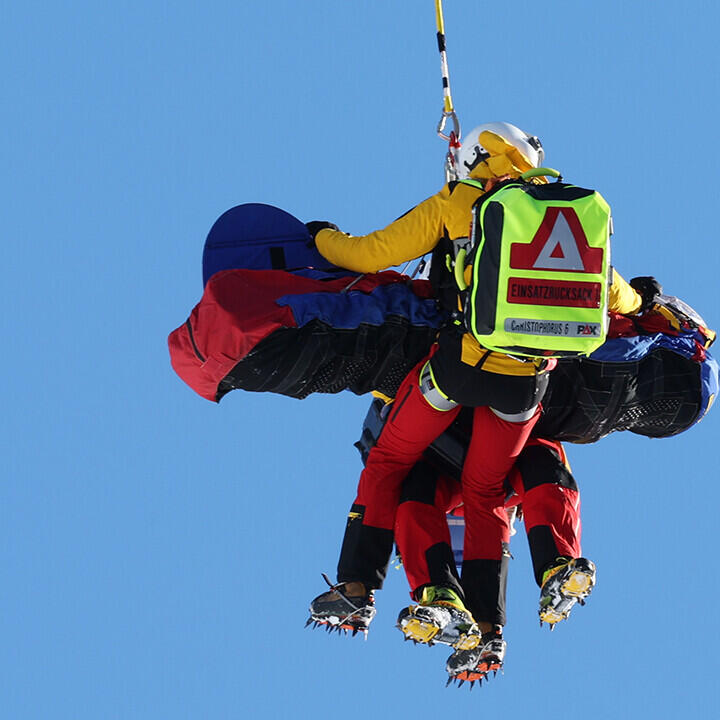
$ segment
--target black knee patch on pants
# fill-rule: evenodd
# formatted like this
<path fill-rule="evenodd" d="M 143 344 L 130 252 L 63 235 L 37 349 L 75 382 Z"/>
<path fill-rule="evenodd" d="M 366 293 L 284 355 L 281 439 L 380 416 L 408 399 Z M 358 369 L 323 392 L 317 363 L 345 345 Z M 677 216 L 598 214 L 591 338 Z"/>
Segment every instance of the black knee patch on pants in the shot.
<path fill-rule="evenodd" d="M 543 484 L 555 484 L 578 492 L 578 488 L 575 480 L 556 452 L 545 446 L 535 446 L 526 447 L 516 461 L 516 468 L 520 474 L 523 485 L 526 492 Z"/>
<path fill-rule="evenodd" d="M 463 562 L 462 577 L 462 584 L 465 591 L 466 604 L 473 615 L 474 619 L 479 622 L 488 622 L 494 624 L 505 625 L 506 619 L 506 592 L 509 556 L 505 556 L 500 560 L 471 560 Z"/>
<path fill-rule="evenodd" d="M 437 543 L 426 550 L 425 554 L 428 570 L 428 574 L 431 585 L 439 585 L 451 588 L 457 592 L 461 598 L 464 598 L 464 593 L 461 586 L 452 549 L 446 542 Z"/>
<path fill-rule="evenodd" d="M 363 525 L 365 506 L 353 505 L 347 521 L 337 572 L 338 582 L 361 582 L 369 589 L 378 589 L 382 587 L 393 548 L 393 531 L 386 529 Z"/>
<path fill-rule="evenodd" d="M 542 576 L 545 571 L 556 559 L 560 554 L 556 545 L 551 529 L 547 526 L 535 526 L 528 531 L 528 542 L 532 560 L 534 576 L 539 587 L 542 583 Z"/>
<path fill-rule="evenodd" d="M 403 482 L 401 488 L 400 503 L 412 501 L 418 502 L 429 505 L 434 505 L 437 480 L 437 473 L 428 463 L 421 461 L 414 465 Z"/>

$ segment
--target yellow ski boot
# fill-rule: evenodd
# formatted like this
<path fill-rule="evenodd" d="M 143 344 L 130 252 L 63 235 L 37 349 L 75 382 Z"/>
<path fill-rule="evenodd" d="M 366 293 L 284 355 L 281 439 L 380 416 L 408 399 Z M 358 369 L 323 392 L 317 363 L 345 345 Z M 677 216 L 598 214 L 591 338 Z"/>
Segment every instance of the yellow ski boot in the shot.
<path fill-rule="evenodd" d="M 432 645 L 438 643 L 450 645 L 456 649 L 469 650 L 480 644 L 481 634 L 471 614 L 467 609 L 459 595 L 452 589 L 440 586 L 426 586 L 423 590 L 419 603 L 404 609 L 399 614 L 397 626 L 403 633 L 406 639 L 418 643 Z"/>
<path fill-rule="evenodd" d="M 540 625 L 547 622 L 552 630 L 557 623 L 567 618 L 576 603 L 583 605 L 595 585 L 596 577 L 596 569 L 593 562 L 584 558 L 571 558 L 563 557 L 557 559 L 554 565 L 545 571 L 541 588 L 539 613 Z"/>

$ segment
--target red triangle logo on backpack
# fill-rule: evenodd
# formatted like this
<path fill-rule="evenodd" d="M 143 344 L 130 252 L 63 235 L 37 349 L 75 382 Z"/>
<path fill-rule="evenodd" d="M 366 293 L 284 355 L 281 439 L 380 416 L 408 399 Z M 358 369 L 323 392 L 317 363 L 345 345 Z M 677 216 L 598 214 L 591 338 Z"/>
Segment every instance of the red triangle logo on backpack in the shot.
<path fill-rule="evenodd" d="M 570 207 L 548 207 L 538 230 L 530 243 L 513 243 L 511 250 L 510 266 L 515 269 L 597 273 L 602 272 L 603 260 L 603 249 L 590 247 L 580 221 L 574 209 Z"/>

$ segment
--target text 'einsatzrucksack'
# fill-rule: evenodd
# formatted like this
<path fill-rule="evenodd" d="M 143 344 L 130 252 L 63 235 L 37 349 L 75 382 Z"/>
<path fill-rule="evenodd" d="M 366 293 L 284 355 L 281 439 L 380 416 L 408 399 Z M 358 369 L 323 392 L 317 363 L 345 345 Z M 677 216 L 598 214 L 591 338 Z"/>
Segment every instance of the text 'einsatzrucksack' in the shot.
<path fill-rule="evenodd" d="M 469 252 L 459 251 L 455 265 L 455 277 L 463 296 L 464 321 L 468 331 L 486 348 L 500 352 L 531 357 L 555 357 L 587 355 L 602 345 L 606 338 L 611 224 L 610 208 L 599 192 L 560 182 L 533 184 L 528 179 L 542 175 L 550 175 L 561 179 L 558 171 L 542 168 L 529 171 L 518 179 L 504 181 L 480 198 L 474 206 Z M 460 182 L 482 187 L 478 181 L 464 180 Z"/>

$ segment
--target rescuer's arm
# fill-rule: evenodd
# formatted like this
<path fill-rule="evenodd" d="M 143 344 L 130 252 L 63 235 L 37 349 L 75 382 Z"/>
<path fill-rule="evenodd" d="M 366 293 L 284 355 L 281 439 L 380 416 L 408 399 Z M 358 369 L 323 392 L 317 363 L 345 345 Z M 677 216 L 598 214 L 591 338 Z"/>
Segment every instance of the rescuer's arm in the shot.
<path fill-rule="evenodd" d="M 352 236 L 330 229 L 323 229 L 318 232 L 315 238 L 317 249 L 330 262 L 340 267 L 362 273 L 372 273 L 420 257 L 431 251 L 445 232 L 444 216 L 447 211 L 447 201 L 449 193 L 447 187 L 424 201 L 383 229 L 364 236 Z"/>
<path fill-rule="evenodd" d="M 643 306 L 643 297 L 628 283 L 627 283 L 617 271 L 613 269 L 613 282 L 609 289 L 608 304 L 609 311 L 627 315 L 637 314 Z"/>

